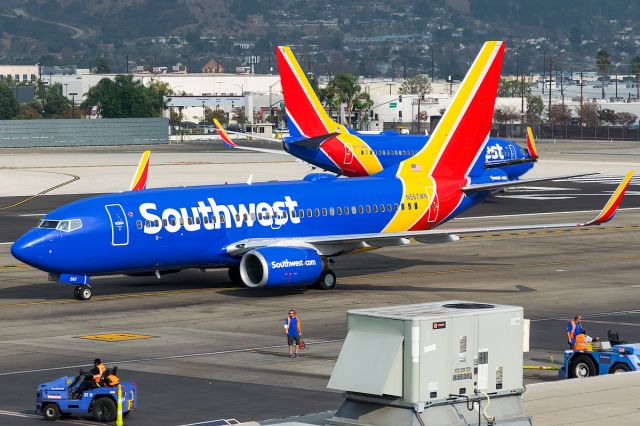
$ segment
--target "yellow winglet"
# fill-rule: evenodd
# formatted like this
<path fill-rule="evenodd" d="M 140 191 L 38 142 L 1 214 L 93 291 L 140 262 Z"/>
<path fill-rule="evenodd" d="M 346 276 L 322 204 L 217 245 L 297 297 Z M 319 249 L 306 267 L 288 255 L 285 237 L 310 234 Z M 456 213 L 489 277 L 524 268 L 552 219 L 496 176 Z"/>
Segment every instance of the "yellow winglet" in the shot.
<path fill-rule="evenodd" d="M 634 171 L 629 171 L 598 216 L 593 220 L 587 223 L 583 224 L 583 226 L 598 225 L 610 221 L 614 216 L 622 200 L 634 174 Z"/>
<path fill-rule="evenodd" d="M 231 139 L 220 123 L 216 118 L 213 118 L 213 121 L 216 127 L 217 131 L 224 143 L 228 146 L 232 148 L 234 148 L 237 146 Z"/>
<path fill-rule="evenodd" d="M 536 146 L 535 141 L 531 127 L 527 127 L 527 136 L 526 138 L 527 142 L 527 146 L 529 153 L 531 159 L 537 160 L 538 158 L 538 154 Z"/>
<path fill-rule="evenodd" d="M 131 182 L 129 190 L 134 191 L 138 191 L 146 188 L 150 155 L 150 151 L 146 149 L 143 153 L 141 157 L 135 173 Z"/>

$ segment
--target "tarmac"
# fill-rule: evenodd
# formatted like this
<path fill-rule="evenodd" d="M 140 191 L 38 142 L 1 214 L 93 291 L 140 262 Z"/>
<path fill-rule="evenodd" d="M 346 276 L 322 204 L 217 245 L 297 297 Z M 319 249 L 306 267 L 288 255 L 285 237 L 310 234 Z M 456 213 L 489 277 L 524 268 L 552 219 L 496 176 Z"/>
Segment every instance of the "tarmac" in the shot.
<path fill-rule="evenodd" d="M 137 147 L 112 149 L 52 149 L 0 151 L 0 208 L 0 290 L 0 425 L 42 424 L 33 414 L 36 384 L 73 373 L 98 355 L 109 365 L 119 365 L 121 379 L 136 381 L 140 394 L 138 411 L 127 418 L 127 425 L 180 425 L 217 419 L 264 420 L 336 410 L 342 400 L 342 395 L 325 389 L 346 332 L 347 309 L 457 299 L 520 305 L 532 320 L 531 351 L 525 355 L 525 364 L 557 366 L 566 345 L 564 331 L 568 318 L 581 312 L 590 335 L 603 336 L 613 328 L 629 341 L 640 341 L 637 270 L 640 257 L 640 181 L 634 180 L 614 222 L 594 228 L 468 236 L 453 244 L 398 246 L 336 259 L 337 288 L 331 291 L 295 289 L 265 291 L 236 287 L 228 281 L 225 270 L 187 271 L 161 278 L 102 277 L 94 280 L 94 296 L 89 303 L 73 300 L 71 287 L 48 282 L 45 274 L 17 262 L 9 253 L 10 242 L 35 222 L 40 215 L 83 194 L 126 190 L 140 151 Z M 603 176 L 545 183 L 500 194 L 448 225 L 458 227 L 479 225 L 585 221 L 596 215 L 625 171 L 639 166 L 640 144 L 540 144 L 542 158 L 530 177 L 578 172 L 605 171 Z M 152 154 L 149 186 L 244 182 L 251 173 L 254 181 L 300 178 L 312 168 L 286 157 L 219 151 L 219 147 L 195 145 L 162 147 Z M 300 359 L 288 359 L 281 323 L 290 307 L 300 312 L 305 339 L 311 346 Z M 525 382 L 531 384 L 556 380 L 556 371 L 525 370 Z M 6 208 L 69 179 L 58 172 L 76 176 L 80 179 L 10 208 Z M 96 335 L 134 333 L 138 339 L 117 341 L 94 340 Z M 557 424 L 560 417 L 537 411 L 534 424 Z M 86 420 L 66 420 L 61 424 L 94 424 Z M 640 403 L 624 402 L 638 410 Z"/>

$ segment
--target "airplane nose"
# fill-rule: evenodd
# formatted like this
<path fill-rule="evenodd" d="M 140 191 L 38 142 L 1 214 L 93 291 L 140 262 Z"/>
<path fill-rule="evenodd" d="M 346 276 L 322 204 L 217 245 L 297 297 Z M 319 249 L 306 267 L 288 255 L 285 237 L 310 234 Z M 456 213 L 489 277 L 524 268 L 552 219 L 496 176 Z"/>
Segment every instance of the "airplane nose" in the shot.
<path fill-rule="evenodd" d="M 20 261 L 34 267 L 38 268 L 43 263 L 44 246 L 41 238 L 35 238 L 29 231 L 14 242 L 11 248 L 11 254 Z"/>

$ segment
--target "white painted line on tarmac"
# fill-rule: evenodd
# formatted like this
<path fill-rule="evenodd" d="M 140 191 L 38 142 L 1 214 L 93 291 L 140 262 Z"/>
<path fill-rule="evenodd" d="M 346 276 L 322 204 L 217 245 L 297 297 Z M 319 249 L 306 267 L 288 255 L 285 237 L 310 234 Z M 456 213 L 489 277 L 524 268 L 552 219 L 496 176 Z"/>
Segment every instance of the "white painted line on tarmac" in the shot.
<path fill-rule="evenodd" d="M 10 245 L 14 243 L 15 242 L 0 242 L 0 245 Z"/>
<path fill-rule="evenodd" d="M 33 214 L 21 214 L 18 216 L 23 217 L 28 217 L 39 216 L 43 216 L 47 214 L 45 213 L 35 213 Z"/>
<path fill-rule="evenodd" d="M 17 412 L 8 411 L 4 410 L 0 410 L 0 415 L 10 416 L 15 417 L 40 419 L 43 417 L 34 414 L 30 414 Z"/>
<path fill-rule="evenodd" d="M 221 351 L 175 355 L 124 360 L 107 360 L 106 363 L 115 364 L 125 364 L 152 361 L 177 359 L 198 357 L 230 354 L 256 351 L 260 350 L 284 348 L 288 348 L 288 345 L 284 344 L 280 345 L 275 345 L 249 348 L 225 350 Z M 70 369 L 72 369 L 89 366 L 89 364 L 79 364 L 81 365 L 76 365 L 57 367 L 7 372 L 0 373 L 0 377 L 13 375 L 52 371 Z M 333 340 L 314 341 L 308 340 L 309 345 L 319 345 L 340 342 L 342 342 L 346 339 L 331 339 Z"/>
<path fill-rule="evenodd" d="M 612 316 L 629 315 L 640 314 L 640 310 L 624 310 L 620 311 L 605 312 L 590 314 L 581 315 L 583 319 L 594 318 L 605 316 Z M 554 317 L 535 319 L 530 320 L 533 322 L 546 321 L 563 320 L 568 321 L 572 319 L 573 315 L 569 315 L 561 317 Z"/>
<path fill-rule="evenodd" d="M 589 325 L 590 324 L 612 324 L 625 326 L 629 326 L 640 327 L 640 323 L 630 323 L 624 322 L 608 321 L 588 320 Z"/>
<path fill-rule="evenodd" d="M 593 213 L 600 212 L 602 209 L 597 209 L 595 210 L 567 211 L 546 212 L 536 213 L 509 214 L 501 215 L 476 216 L 472 217 L 462 217 L 453 219 L 453 221 L 457 221 L 477 219 L 488 219 L 497 218 L 518 217 L 533 216 L 550 215 L 565 214 L 580 213 Z M 633 207 L 631 208 L 621 208 L 616 211 L 627 211 L 640 210 L 640 207 Z"/>

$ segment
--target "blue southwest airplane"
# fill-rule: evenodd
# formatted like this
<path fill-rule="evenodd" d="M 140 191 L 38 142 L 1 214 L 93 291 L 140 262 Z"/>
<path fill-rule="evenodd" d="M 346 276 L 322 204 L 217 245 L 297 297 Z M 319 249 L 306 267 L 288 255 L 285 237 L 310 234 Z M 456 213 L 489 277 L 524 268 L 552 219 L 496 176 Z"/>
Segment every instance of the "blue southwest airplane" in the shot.
<path fill-rule="evenodd" d="M 409 244 L 411 238 L 424 243 L 440 243 L 458 240 L 457 234 L 598 225 L 612 218 L 632 177 L 629 173 L 597 217 L 590 222 L 452 229 L 436 229 L 440 225 L 485 199 L 492 190 L 545 179 L 511 182 L 492 182 L 490 173 L 477 160 L 484 152 L 490 129 L 504 51 L 503 42 L 492 41 L 484 44 L 449 107 L 426 144 L 413 156 L 372 176 L 355 179 L 339 178 L 332 174 L 312 173 L 300 181 L 146 189 L 143 180 L 148 168 L 148 154 L 141 162 L 128 192 L 91 197 L 65 205 L 47 214 L 36 228 L 29 230 L 12 245 L 11 252 L 17 259 L 49 273 L 50 279 L 75 286 L 75 296 L 83 301 L 91 297 L 90 276 L 115 274 L 156 276 L 188 268 L 229 268 L 230 278 L 251 287 L 313 286 L 329 290 L 336 285 L 336 276 L 329 268 L 329 258 L 385 246 Z"/>
<path fill-rule="evenodd" d="M 318 168 L 340 175 L 357 177 L 373 175 L 414 155 L 428 143 L 429 135 L 402 135 L 394 131 L 387 131 L 376 134 L 361 133 L 333 121 L 326 112 L 289 47 L 278 46 L 276 52 L 290 135 L 282 140 L 266 137 L 262 135 L 225 131 L 215 118 L 214 123 L 224 143 L 230 148 L 280 154 L 290 154 Z M 532 168 L 538 157 L 532 132 L 528 127 L 527 136 L 527 150 L 508 140 L 490 137 L 486 147 L 485 156 L 478 157 L 477 161 L 483 163 L 487 169 L 491 169 L 495 181 L 504 180 L 516 180 Z M 283 143 L 284 152 L 280 150 L 241 146 L 233 142 L 227 133 L 243 135 L 274 142 Z"/>

